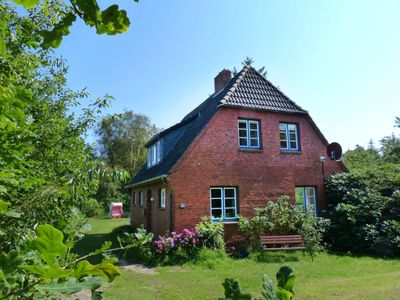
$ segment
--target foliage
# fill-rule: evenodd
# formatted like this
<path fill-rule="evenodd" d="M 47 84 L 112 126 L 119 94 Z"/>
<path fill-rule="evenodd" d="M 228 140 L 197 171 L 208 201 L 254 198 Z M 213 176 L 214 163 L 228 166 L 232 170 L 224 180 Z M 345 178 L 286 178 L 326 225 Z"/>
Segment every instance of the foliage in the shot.
<path fill-rule="evenodd" d="M 185 227 L 181 233 L 172 232 L 171 235 L 159 236 L 157 240 L 154 243 L 155 252 L 159 259 L 160 260 L 167 263 L 180 263 L 188 261 L 194 259 L 196 255 L 202 244 L 201 239 L 200 233 L 196 230 L 192 231 L 186 228 Z"/>
<path fill-rule="evenodd" d="M 63 232 L 48 224 L 43 224 L 36 227 L 35 232 L 35 236 L 28 240 L 23 251 L 12 250 L 8 252 L 0 252 L 0 298 L 15 299 L 48 298 L 53 295 L 58 295 L 62 294 L 69 295 L 77 292 L 83 289 L 90 289 L 93 296 L 98 297 L 95 299 L 101 299 L 101 292 L 96 290 L 104 283 L 113 281 L 116 276 L 120 275 L 118 268 L 114 264 L 114 260 L 105 257 L 100 264 L 93 265 L 86 260 L 87 257 L 100 253 L 112 251 L 107 243 L 102 248 L 91 254 L 82 257 L 78 257 L 70 252 L 74 244 L 77 229 L 73 230 L 67 226 L 64 227 L 65 236 Z"/>
<path fill-rule="evenodd" d="M 54 18 L 53 24 L 42 31 L 38 32 L 37 41 L 41 41 L 41 47 L 44 49 L 59 47 L 64 36 L 67 36 L 70 32 L 70 28 L 77 18 L 82 19 L 86 25 L 96 28 L 96 34 L 102 34 L 113 35 L 122 33 L 128 30 L 130 25 L 130 21 L 125 10 L 119 8 L 117 4 L 113 4 L 102 11 L 96 0 L 85 1 L 85 0 L 56 1 L 44 0 L 13 0 L 13 2 L 28 9 L 28 13 L 35 11 L 39 11 L 47 18 Z M 56 5 L 61 8 L 57 10 L 57 16 L 52 16 L 49 12 L 49 6 Z M 133 1 L 138 2 L 138 0 Z"/>
<path fill-rule="evenodd" d="M 331 226 L 327 234 L 327 239 L 331 244 L 334 250 L 343 251 L 350 251 L 356 253 L 360 253 L 388 255 L 400 255 L 400 192 L 394 188 L 400 188 L 400 183 L 398 173 L 393 172 L 391 168 L 386 168 L 374 173 L 353 171 L 349 173 L 337 174 L 330 177 L 326 185 L 328 205 L 327 215 L 331 220 Z"/>
<path fill-rule="evenodd" d="M 147 116 L 133 113 L 133 111 L 125 111 L 124 113 L 111 115 L 104 117 L 99 123 L 96 132 L 99 137 L 98 142 L 100 154 L 109 165 L 114 168 L 120 168 L 129 172 L 130 176 L 134 176 L 146 160 L 146 153 L 145 144 L 158 130 L 154 124 L 152 124 Z"/>
<path fill-rule="evenodd" d="M 196 230 L 201 237 L 201 241 L 204 247 L 211 249 L 222 249 L 225 247 L 224 236 L 224 227 L 222 223 L 216 222 L 212 222 L 209 217 L 203 217 L 200 223 L 196 225 Z"/>
<path fill-rule="evenodd" d="M 293 288 L 295 281 L 295 276 L 293 273 L 293 268 L 288 266 L 282 266 L 276 275 L 277 283 L 277 287 L 275 288 L 269 276 L 265 274 L 263 276 L 263 289 L 261 292 L 263 299 L 268 300 L 289 300 L 293 299 L 294 295 Z M 231 278 L 226 278 L 223 284 L 224 290 L 225 298 L 218 298 L 224 300 L 251 300 L 252 298 L 251 294 L 247 293 L 243 293 L 241 290 L 239 281 Z"/>
<path fill-rule="evenodd" d="M 113 231 L 113 235 L 117 235 L 117 239 L 121 245 L 130 245 L 129 251 L 125 252 L 125 255 L 131 255 L 141 261 L 148 263 L 154 263 L 154 249 L 153 245 L 154 241 L 154 234 L 150 232 L 149 233 L 142 227 L 138 227 L 132 234 L 131 229 L 124 225 L 123 228 L 117 228 L 117 232 Z M 117 234 L 118 230 L 122 232 L 122 234 Z"/>
<path fill-rule="evenodd" d="M 227 254 L 224 249 L 211 249 L 204 247 L 198 251 L 198 252 L 195 258 L 194 264 L 205 267 L 209 269 L 214 269 L 219 268 L 222 261 L 227 261 L 229 258 Z"/>
<path fill-rule="evenodd" d="M 254 217 L 249 220 L 240 215 L 238 226 L 240 231 L 244 234 L 251 249 L 256 250 L 262 249 L 260 241 L 260 237 L 266 234 L 277 235 L 300 234 L 303 238 L 306 250 L 313 257 L 317 251 L 321 250 L 321 243 L 324 232 L 328 222 L 322 218 L 316 217 L 310 212 L 289 204 L 288 197 L 282 196 L 275 202 L 269 201 L 264 208 L 255 208 L 256 213 Z"/>

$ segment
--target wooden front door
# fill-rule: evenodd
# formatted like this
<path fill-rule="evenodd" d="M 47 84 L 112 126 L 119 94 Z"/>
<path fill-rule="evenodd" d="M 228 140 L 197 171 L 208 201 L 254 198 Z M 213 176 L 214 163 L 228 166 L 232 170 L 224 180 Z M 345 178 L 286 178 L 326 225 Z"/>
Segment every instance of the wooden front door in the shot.
<path fill-rule="evenodd" d="M 152 193 L 150 189 L 149 189 L 147 193 L 146 206 L 146 230 L 148 231 L 152 231 L 152 200 L 151 202 L 152 197 Z"/>

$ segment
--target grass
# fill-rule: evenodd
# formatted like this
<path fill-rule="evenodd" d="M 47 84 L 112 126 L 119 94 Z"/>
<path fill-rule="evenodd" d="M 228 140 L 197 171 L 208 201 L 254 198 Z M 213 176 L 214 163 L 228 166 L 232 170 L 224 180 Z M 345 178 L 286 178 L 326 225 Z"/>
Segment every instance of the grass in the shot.
<path fill-rule="evenodd" d="M 91 252 L 101 247 L 104 242 L 110 239 L 109 233 L 115 228 L 120 226 L 129 224 L 129 218 L 113 219 L 106 218 L 98 219 L 91 218 L 87 220 L 91 227 L 91 231 L 90 229 L 83 239 L 78 242 L 75 247 L 74 252 L 82 256 Z M 92 263 L 97 263 L 101 260 L 101 256 L 96 256 L 89 259 Z"/>
<path fill-rule="evenodd" d="M 243 290 L 252 293 L 253 297 L 261 297 L 262 275 L 266 273 L 273 279 L 282 263 L 265 263 L 250 259 L 235 260 L 228 258 L 215 263 L 187 264 L 181 267 L 156 267 L 156 274 L 144 274 L 136 272 L 130 269 L 122 268 L 122 275 L 116 278 L 104 291 L 105 299 L 216 299 L 223 296 L 223 289 L 221 284 L 226 277 L 239 279 Z M 387 260 L 378 258 L 341 256 L 322 254 L 313 260 L 301 254 L 297 254 L 299 261 L 290 261 L 285 264 L 294 267 L 296 276 L 295 293 L 295 299 L 399 299 L 400 291 L 400 260 Z M 116 226 L 124 224 L 124 220 L 120 221 L 104 220 L 89 220 L 93 227 L 93 234 L 98 235 L 102 233 L 106 235 Z"/>

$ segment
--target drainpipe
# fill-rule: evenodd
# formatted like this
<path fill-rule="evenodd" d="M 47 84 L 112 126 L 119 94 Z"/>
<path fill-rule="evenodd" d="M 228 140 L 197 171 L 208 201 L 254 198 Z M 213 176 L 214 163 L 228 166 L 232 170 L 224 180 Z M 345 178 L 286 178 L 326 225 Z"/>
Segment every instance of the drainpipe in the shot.
<path fill-rule="evenodd" d="M 170 232 L 174 231 L 173 213 L 174 211 L 174 201 L 172 189 L 165 176 L 162 180 L 164 184 L 168 187 L 169 193 L 169 230 Z"/>

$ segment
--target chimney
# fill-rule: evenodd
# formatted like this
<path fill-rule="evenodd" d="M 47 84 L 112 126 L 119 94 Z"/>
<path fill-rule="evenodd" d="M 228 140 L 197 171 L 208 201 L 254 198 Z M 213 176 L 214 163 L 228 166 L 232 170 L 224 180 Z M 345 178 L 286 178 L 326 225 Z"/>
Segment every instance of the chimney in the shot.
<path fill-rule="evenodd" d="M 214 78 L 215 90 L 215 94 L 221 91 L 231 79 L 231 71 L 226 69 L 224 69 Z"/>

